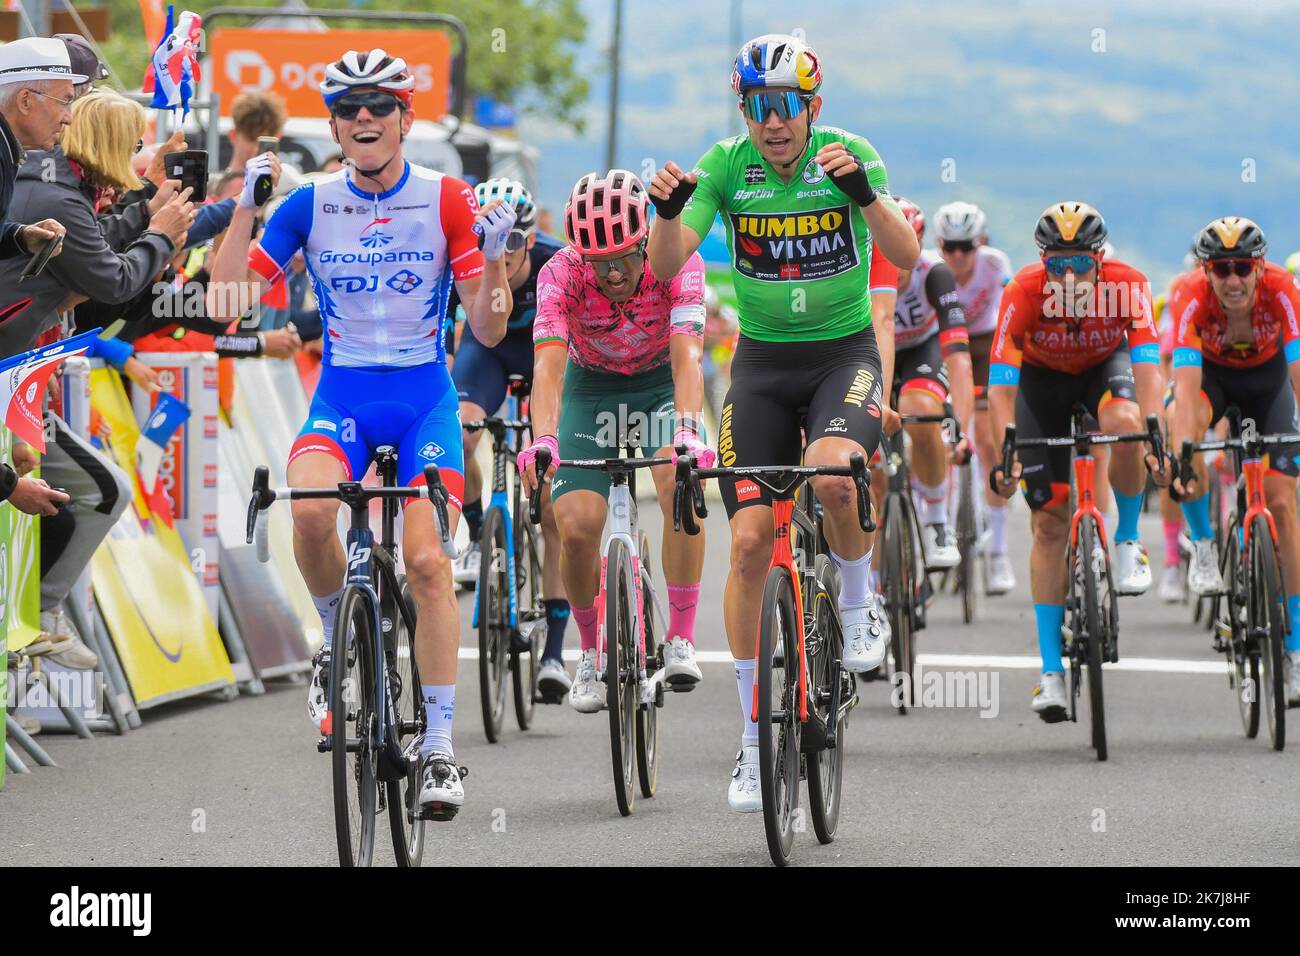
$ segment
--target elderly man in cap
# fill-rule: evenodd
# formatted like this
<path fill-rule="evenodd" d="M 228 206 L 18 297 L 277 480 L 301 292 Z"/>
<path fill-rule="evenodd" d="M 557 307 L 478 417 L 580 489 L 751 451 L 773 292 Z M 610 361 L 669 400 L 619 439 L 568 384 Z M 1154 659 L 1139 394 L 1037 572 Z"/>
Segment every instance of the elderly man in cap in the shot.
<path fill-rule="evenodd" d="M 34 254 L 49 240 L 64 233 L 63 226 L 52 218 L 30 225 L 4 221 L 13 194 L 14 182 L 26 148 L 51 150 L 62 128 L 70 122 L 74 85 L 86 82 L 90 77 L 72 70 L 67 45 L 54 38 L 29 38 L 0 46 L 0 258 Z M 18 476 L 8 463 L 0 463 L 0 499 L 30 514 L 53 515 L 70 496 L 48 487 L 43 480 Z"/>

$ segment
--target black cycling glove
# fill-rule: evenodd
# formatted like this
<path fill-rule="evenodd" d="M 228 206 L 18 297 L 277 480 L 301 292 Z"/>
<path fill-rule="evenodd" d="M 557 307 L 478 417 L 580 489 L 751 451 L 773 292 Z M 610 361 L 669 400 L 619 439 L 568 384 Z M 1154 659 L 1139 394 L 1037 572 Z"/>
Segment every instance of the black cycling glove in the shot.
<path fill-rule="evenodd" d="M 877 196 L 869 181 L 863 161 L 855 154 L 850 154 L 855 162 L 855 169 L 844 173 L 835 173 L 832 177 L 834 184 L 851 199 L 861 207 L 867 207 L 876 200 Z"/>
<path fill-rule="evenodd" d="M 695 190 L 698 183 L 682 179 L 672 191 L 668 199 L 661 199 L 651 193 L 650 198 L 659 217 L 668 220 L 676 219 Z"/>

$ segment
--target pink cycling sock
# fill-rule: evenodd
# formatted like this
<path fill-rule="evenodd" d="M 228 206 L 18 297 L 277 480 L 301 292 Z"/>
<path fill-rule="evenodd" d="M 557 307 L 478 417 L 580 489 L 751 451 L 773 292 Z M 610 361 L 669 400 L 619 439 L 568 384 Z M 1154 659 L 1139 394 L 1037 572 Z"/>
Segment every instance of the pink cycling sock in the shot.
<path fill-rule="evenodd" d="M 571 604 L 571 616 L 578 628 L 579 633 L 581 650 L 595 650 L 597 641 L 597 613 L 595 605 L 583 609 Z"/>
<path fill-rule="evenodd" d="M 1179 565 L 1181 558 L 1178 540 L 1182 524 L 1181 519 L 1174 520 L 1164 520 L 1163 525 L 1165 544 L 1165 567 L 1173 567 Z"/>
<path fill-rule="evenodd" d="M 668 583 L 667 587 L 669 606 L 668 640 L 678 635 L 694 645 L 694 627 L 700 588 L 700 584 L 682 585 Z"/>

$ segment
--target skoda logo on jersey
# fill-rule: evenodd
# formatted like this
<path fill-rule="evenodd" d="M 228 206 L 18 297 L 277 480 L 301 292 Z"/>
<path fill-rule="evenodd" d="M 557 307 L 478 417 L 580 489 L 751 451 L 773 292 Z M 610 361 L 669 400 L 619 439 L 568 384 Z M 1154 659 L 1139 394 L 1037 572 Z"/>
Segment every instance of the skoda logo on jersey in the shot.
<path fill-rule="evenodd" d="M 846 420 L 841 417 L 833 418 L 829 423 L 829 427 L 836 428 L 841 427 L 846 425 Z"/>
<path fill-rule="evenodd" d="M 409 294 L 422 284 L 422 279 L 407 269 L 402 269 L 387 280 L 385 284 L 394 291 L 404 295 Z"/>
<path fill-rule="evenodd" d="M 825 179 L 826 174 L 822 167 L 814 159 L 810 159 L 804 168 L 802 174 L 802 178 L 804 182 L 810 185 L 815 185 Z"/>
<path fill-rule="evenodd" d="M 444 454 L 444 449 L 435 442 L 428 442 L 419 451 L 419 457 L 428 460 L 434 460 L 440 457 Z"/>
<path fill-rule="evenodd" d="M 361 231 L 360 240 L 363 246 L 371 249 L 384 247 L 392 241 L 393 237 L 383 231 L 382 226 L 392 222 L 391 218 L 377 218 Z"/>

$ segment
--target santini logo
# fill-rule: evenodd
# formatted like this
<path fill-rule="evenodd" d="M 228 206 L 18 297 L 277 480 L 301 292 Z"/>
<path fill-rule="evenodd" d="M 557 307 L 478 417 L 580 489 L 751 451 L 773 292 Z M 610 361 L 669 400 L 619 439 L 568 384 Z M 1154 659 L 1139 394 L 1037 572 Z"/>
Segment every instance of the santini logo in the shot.
<path fill-rule="evenodd" d="M 131 927 L 134 936 L 148 936 L 151 931 L 151 893 L 81 893 L 75 884 L 69 893 L 58 893 L 51 897 L 50 925 L 54 927 Z"/>

